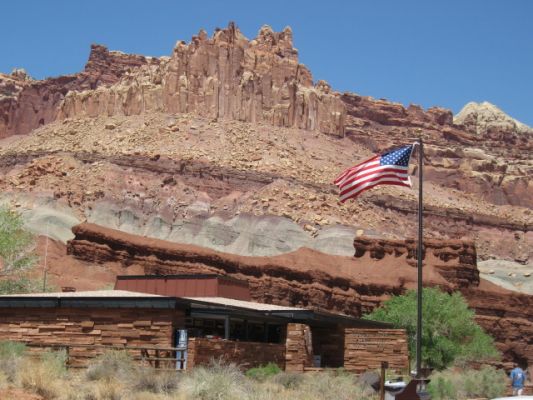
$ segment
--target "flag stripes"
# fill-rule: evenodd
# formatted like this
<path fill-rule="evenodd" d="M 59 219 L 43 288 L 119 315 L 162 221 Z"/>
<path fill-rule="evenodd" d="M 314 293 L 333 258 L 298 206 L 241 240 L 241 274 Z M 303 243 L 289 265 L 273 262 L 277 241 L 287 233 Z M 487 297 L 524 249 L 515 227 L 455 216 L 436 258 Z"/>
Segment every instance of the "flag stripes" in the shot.
<path fill-rule="evenodd" d="M 336 178 L 334 182 L 340 189 L 340 201 L 344 202 L 350 198 L 354 198 L 363 192 L 372 188 L 378 185 L 386 184 L 391 185 L 411 187 L 411 181 L 408 172 L 408 165 L 412 150 L 413 145 L 408 145 L 392 151 L 387 152 L 382 155 L 377 155 L 359 164 L 344 171 Z"/>

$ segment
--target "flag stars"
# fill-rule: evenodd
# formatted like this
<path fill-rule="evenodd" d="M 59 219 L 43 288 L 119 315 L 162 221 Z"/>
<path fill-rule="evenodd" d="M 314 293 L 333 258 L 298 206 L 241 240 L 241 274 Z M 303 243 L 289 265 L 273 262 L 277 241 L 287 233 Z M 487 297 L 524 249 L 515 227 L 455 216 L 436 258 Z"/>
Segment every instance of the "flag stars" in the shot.
<path fill-rule="evenodd" d="M 412 145 L 406 146 L 389 152 L 382 155 L 380 161 L 380 165 L 394 165 L 406 167 L 408 166 L 412 150 Z"/>
<path fill-rule="evenodd" d="M 355 198 L 361 193 L 378 185 L 393 185 L 411 187 L 411 182 L 408 173 L 408 166 L 412 151 L 413 145 L 401 147 L 385 153 L 381 155 L 377 155 L 343 172 L 334 182 L 340 188 L 340 201 L 343 202 L 351 198 Z"/>

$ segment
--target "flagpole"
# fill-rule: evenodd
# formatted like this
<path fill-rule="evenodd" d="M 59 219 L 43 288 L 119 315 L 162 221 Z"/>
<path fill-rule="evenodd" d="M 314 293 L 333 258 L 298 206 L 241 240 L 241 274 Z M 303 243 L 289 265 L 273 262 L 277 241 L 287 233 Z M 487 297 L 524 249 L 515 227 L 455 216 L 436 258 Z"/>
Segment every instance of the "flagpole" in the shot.
<path fill-rule="evenodd" d="M 416 377 L 421 379 L 421 366 L 422 354 L 421 350 L 422 334 L 422 291 L 423 273 L 422 269 L 423 263 L 422 264 L 423 252 L 423 142 L 421 133 L 420 132 L 419 141 L 419 158 L 418 162 L 419 172 L 419 191 L 418 198 L 419 202 L 418 207 L 418 232 L 417 255 L 417 269 L 418 273 L 417 286 L 417 327 L 416 350 Z"/>

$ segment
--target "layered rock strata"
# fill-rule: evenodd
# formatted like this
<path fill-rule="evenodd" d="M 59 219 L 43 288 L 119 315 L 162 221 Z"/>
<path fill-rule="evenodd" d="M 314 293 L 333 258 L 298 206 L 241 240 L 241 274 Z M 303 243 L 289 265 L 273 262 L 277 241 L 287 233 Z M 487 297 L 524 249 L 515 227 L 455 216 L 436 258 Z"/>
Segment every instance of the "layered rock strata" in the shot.
<path fill-rule="evenodd" d="M 249 42 L 234 24 L 230 23 L 227 29 L 218 29 L 210 39 L 203 30 L 188 43 L 179 40 L 170 57 L 152 58 L 109 51 L 103 46 L 93 44 L 87 65 L 82 73 L 39 81 L 24 79 L 14 75 L 0 75 L 0 87 L 5 94 L 0 99 L 0 137 L 24 133 L 57 119 L 104 115 L 131 115 L 157 111 L 172 113 L 195 113 L 203 117 L 230 119 L 251 122 L 264 122 L 278 126 L 292 127 L 342 136 L 344 132 L 345 107 L 337 93 L 323 80 L 314 85 L 310 71 L 298 61 L 298 51 L 293 47 L 292 32 L 288 27 L 281 32 L 275 32 L 268 26 L 263 27 L 256 38 Z"/>
<path fill-rule="evenodd" d="M 26 137 L 10 137 L 0 143 L 0 201 L 34 215 L 32 224 L 46 234 L 50 207 L 65 209 L 67 214 L 77 216 L 58 223 L 67 239 L 72 224 L 84 219 L 134 233 L 204 246 L 244 255 L 272 255 L 317 243 L 315 248 L 337 254 L 351 254 L 351 240 L 358 229 L 371 236 L 401 239 L 415 235 L 416 191 L 382 186 L 342 206 L 330 181 L 345 168 L 379 151 L 417 139 L 421 131 L 426 143 L 425 176 L 426 233 L 431 238 L 476 240 L 478 259 L 515 261 L 517 270 L 504 272 L 530 283 L 527 266 L 533 256 L 533 196 L 531 151 L 533 147 L 532 132 L 500 111 L 483 104 L 468 107 L 454 119 L 449 109 L 408 106 L 349 93 L 339 95 L 322 82 L 313 84 L 309 71 L 299 63 L 289 28 L 277 33 L 265 26 L 255 40 L 247 41 L 233 24 L 209 37 L 203 31 L 187 44 L 179 41 L 170 57 L 152 58 L 113 52 L 95 44 L 83 73 L 41 81 L 31 80 L 22 70 L 0 77 L 0 136 L 31 131 Z M 335 241 L 343 246 L 330 246 Z"/>
<path fill-rule="evenodd" d="M 222 253 L 204 248 L 167 242 L 128 234 L 91 224 L 81 224 L 72 229 L 76 237 L 68 243 L 68 253 L 85 261 L 101 264 L 109 263 L 122 265 L 126 271 L 129 266 L 143 267 L 146 274 L 215 273 L 248 280 L 254 300 L 268 303 L 309 307 L 343 313 L 358 317 L 370 311 L 391 295 L 398 294 L 416 286 L 416 270 L 413 266 L 413 244 L 409 242 L 375 240 L 367 238 L 358 238 L 355 242 L 355 258 L 332 256 L 302 248 L 296 252 L 274 257 L 245 257 Z M 448 291 L 461 290 L 477 314 L 476 319 L 495 338 L 507 361 L 514 360 L 533 362 L 533 296 L 523 295 L 499 288 L 485 281 L 480 281 L 475 261 L 475 248 L 472 243 L 456 241 L 427 241 L 424 262 L 425 285 L 439 286 Z"/>
<path fill-rule="evenodd" d="M 347 93 L 341 96 L 347 111 L 345 133 L 354 141 L 376 152 L 423 137 L 426 144 L 425 176 L 427 180 L 452 189 L 456 189 L 479 196 L 495 204 L 507 204 L 533 208 L 533 188 L 529 183 L 529 177 L 533 172 L 533 165 L 530 159 L 530 153 L 533 148 L 533 130 L 500 112 L 497 117 L 507 123 L 488 122 L 469 115 L 455 120 L 450 110 L 434 107 L 424 111 L 421 107 L 414 105 L 407 107 L 397 103 Z"/>
<path fill-rule="evenodd" d="M 28 133 L 32 130 L 58 119 L 60 108 L 67 94 L 72 91 L 87 90 L 93 90 L 99 87 L 113 85 L 126 73 L 144 64 L 158 63 L 159 60 L 136 55 L 130 55 L 114 51 L 109 51 L 106 47 L 99 45 L 92 45 L 90 55 L 84 71 L 76 74 L 41 80 L 34 80 L 17 69 L 11 75 L 0 74 L 0 138 L 12 135 Z"/>
<path fill-rule="evenodd" d="M 195 113 L 203 117 L 232 119 L 249 122 L 265 122 L 276 126 L 295 127 L 308 130 L 340 135 L 344 132 L 344 107 L 338 95 L 332 91 L 328 84 L 321 81 L 314 85 L 311 74 L 307 68 L 298 62 L 298 54 L 292 43 L 292 32 L 289 27 L 279 33 L 273 32 L 270 27 L 264 26 L 254 40 L 247 40 L 233 23 L 225 29 L 217 30 L 210 39 L 203 30 L 187 44 L 181 40 L 177 43 L 170 58 L 162 58 L 160 65 L 143 67 L 136 73 L 125 77 L 117 84 L 108 89 L 69 93 L 61 107 L 60 117 L 64 118 L 115 114 L 128 115 L 157 111 L 172 113 Z"/>
<path fill-rule="evenodd" d="M 423 252 L 424 264 L 429 265 L 445 278 L 447 282 L 453 284 L 455 288 L 478 286 L 480 282 L 478 270 L 476 264 L 476 247 L 472 241 L 454 240 L 426 240 Z M 386 258 L 400 258 L 409 265 L 415 267 L 417 266 L 416 254 L 417 250 L 417 243 L 414 239 L 402 240 L 389 240 L 361 237 L 354 239 L 355 258 L 361 258 L 366 255 L 375 260 L 380 260 Z"/>

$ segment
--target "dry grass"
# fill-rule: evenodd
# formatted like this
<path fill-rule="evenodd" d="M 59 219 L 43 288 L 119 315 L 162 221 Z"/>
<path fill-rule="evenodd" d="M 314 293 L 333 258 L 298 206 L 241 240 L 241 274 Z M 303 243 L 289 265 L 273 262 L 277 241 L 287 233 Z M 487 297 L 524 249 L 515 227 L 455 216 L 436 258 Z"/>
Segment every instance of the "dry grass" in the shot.
<path fill-rule="evenodd" d="M 128 355 L 121 352 L 109 352 L 95 359 L 85 371 L 76 374 L 65 370 L 61 353 L 46 353 L 37 360 L 21 356 L 16 368 L 10 372 L 15 378 L 11 380 L 0 370 L 0 384 L 18 386 L 41 396 L 46 400 L 224 400 L 305 400 L 319 398 L 323 400 L 367 399 L 365 390 L 359 385 L 351 375 L 332 373 L 306 375 L 278 372 L 269 374 L 258 379 L 250 378 L 244 375 L 237 366 L 214 362 L 206 367 L 198 367 L 187 373 L 180 373 L 172 371 L 160 371 L 136 366 Z"/>
<path fill-rule="evenodd" d="M 45 399 L 56 399 L 61 395 L 64 384 L 61 378 L 53 367 L 51 367 L 46 363 L 40 360 L 25 360 L 21 365 L 21 367 L 18 373 L 18 380 L 23 388 L 41 396 Z"/>
<path fill-rule="evenodd" d="M 175 392 L 179 388 L 180 380 L 180 373 L 172 371 L 160 371 L 150 368 L 145 368 L 141 369 L 138 369 L 132 377 L 130 385 L 131 389 L 134 393 L 140 392 L 158 394 L 170 394 Z"/>
<path fill-rule="evenodd" d="M 250 398 L 250 394 L 253 390 L 252 382 L 233 364 L 225 365 L 220 362 L 214 362 L 208 367 L 197 367 L 183 377 L 179 390 L 181 399 L 216 400 L 222 400 L 245 399 Z"/>
<path fill-rule="evenodd" d="M 117 379 L 115 380 L 125 381 L 135 373 L 138 367 L 134 363 L 130 355 L 126 351 L 112 350 L 104 353 L 92 361 L 89 365 L 85 373 L 86 379 L 90 381 L 107 380 Z"/>
<path fill-rule="evenodd" d="M 206 367 L 198 367 L 186 373 L 170 371 L 160 371 L 136 366 L 128 356 L 120 352 L 109 352 L 94 360 L 86 371 L 65 371 L 63 353 L 45 353 L 39 358 L 29 358 L 15 348 L 7 347 L 9 351 L 0 352 L 0 388 L 21 388 L 39 395 L 45 400 L 250 400 L 374 400 L 378 398 L 371 389 L 358 382 L 354 376 L 341 371 L 333 371 L 309 374 L 298 374 L 279 372 L 264 374 L 251 374 L 252 378 L 245 375 L 236 366 L 215 362 Z M 447 371 L 436 373 L 432 378 L 432 392 L 434 400 L 463 399 L 469 397 L 493 397 L 500 394 L 505 388 L 505 373 L 489 368 L 485 368 L 480 371 Z"/>

